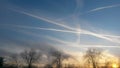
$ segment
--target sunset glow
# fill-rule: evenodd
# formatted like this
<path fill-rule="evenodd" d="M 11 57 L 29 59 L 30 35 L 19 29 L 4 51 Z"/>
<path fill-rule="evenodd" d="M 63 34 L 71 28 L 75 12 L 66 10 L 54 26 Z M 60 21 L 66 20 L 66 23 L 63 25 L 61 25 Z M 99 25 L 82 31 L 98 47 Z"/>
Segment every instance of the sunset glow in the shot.
<path fill-rule="evenodd" d="M 0 0 L 0 68 L 8 68 L 12 67 L 17 68 L 116 68 L 120 67 L 120 0 Z M 7 66 L 9 67 L 4 67 Z"/>
<path fill-rule="evenodd" d="M 112 68 L 118 68 L 118 64 L 113 63 L 112 66 Z"/>

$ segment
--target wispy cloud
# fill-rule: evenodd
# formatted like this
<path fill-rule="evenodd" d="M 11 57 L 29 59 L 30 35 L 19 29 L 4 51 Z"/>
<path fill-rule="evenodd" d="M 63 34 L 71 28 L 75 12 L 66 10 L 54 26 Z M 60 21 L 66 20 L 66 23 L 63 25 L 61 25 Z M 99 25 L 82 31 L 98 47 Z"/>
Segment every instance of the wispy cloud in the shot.
<path fill-rule="evenodd" d="M 77 16 L 80 12 L 80 10 L 83 5 L 83 0 L 75 0 L 76 2 L 76 6 L 74 11 L 73 16 Z"/>
<path fill-rule="evenodd" d="M 72 46 L 72 47 L 80 47 L 75 45 L 77 43 L 69 42 L 64 40 L 60 40 L 61 39 L 55 38 L 55 37 L 46 36 L 47 39 L 57 42 L 57 43 L 64 44 L 64 45 Z M 74 46 L 73 46 L 74 45 Z"/>
<path fill-rule="evenodd" d="M 101 7 L 96 8 L 89 11 L 87 13 L 98 11 L 105 9 L 116 7 L 119 7 L 120 5 L 120 4 L 115 4 L 117 5 L 113 5 Z"/>

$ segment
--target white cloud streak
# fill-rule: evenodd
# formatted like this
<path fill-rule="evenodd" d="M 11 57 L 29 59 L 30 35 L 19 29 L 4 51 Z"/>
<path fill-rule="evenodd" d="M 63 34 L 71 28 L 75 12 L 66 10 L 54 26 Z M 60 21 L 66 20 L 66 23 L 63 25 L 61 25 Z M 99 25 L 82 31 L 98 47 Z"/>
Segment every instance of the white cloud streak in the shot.
<path fill-rule="evenodd" d="M 108 35 L 104 35 L 103 33 L 104 36 L 109 37 L 116 38 L 120 38 L 120 36 Z"/>
<path fill-rule="evenodd" d="M 45 18 L 32 14 L 22 11 L 14 10 L 14 11 L 27 15 L 31 17 L 35 17 L 34 18 L 42 20 L 48 23 L 55 24 L 55 25 L 63 27 L 67 29 L 74 30 L 74 28 L 68 26 L 60 23 L 59 21 L 59 23 Z"/>
<path fill-rule="evenodd" d="M 52 31 L 63 32 L 67 33 L 80 34 L 92 35 L 93 36 L 104 39 L 112 42 L 119 43 L 119 39 L 115 39 L 107 37 L 103 35 L 95 33 L 89 31 L 83 30 L 74 31 L 66 30 L 62 30 L 50 28 L 46 28 L 34 27 L 26 26 L 14 25 L 14 26 L 22 28 L 32 29 L 45 30 Z M 78 39 L 78 43 L 80 40 L 81 39 Z M 78 38 L 80 38 L 79 36 Z M 108 34 L 108 36 L 109 36 L 109 35 Z"/>
<path fill-rule="evenodd" d="M 62 24 L 54 21 L 52 20 L 47 19 L 42 17 L 31 14 L 23 11 L 13 10 L 16 11 L 20 13 L 24 14 L 37 19 L 42 20 L 49 23 L 54 24 L 61 27 L 68 29 L 69 30 L 61 30 L 49 28 L 34 28 L 33 26 L 33 29 L 37 29 L 46 30 L 54 31 L 65 32 L 79 34 L 84 34 L 94 36 L 98 38 L 104 39 L 115 43 L 120 43 L 119 40 L 120 42 L 120 40 L 115 38 L 114 36 L 114 39 L 112 35 L 112 37 L 108 37 L 101 34 L 99 34 L 89 31 L 81 29 L 73 28 L 67 25 Z M 25 25 L 24 29 L 25 27 L 27 28 L 29 27 L 27 27 Z M 117 4 L 116 6 L 118 6 Z M 30 28 L 32 28 L 31 26 Z M 109 7 L 110 7 L 110 6 L 109 5 Z"/>
<path fill-rule="evenodd" d="M 103 47 L 106 48 L 120 48 L 120 46 L 116 46 L 104 45 L 97 45 L 93 44 L 95 45 L 90 45 L 78 44 L 73 42 L 69 42 L 64 40 L 64 41 L 56 38 L 47 36 L 46 38 L 53 41 L 60 43 L 64 45 L 66 45 L 72 47 L 77 47 L 82 48 L 80 47 L 85 48 L 92 48 L 90 47 L 103 48 Z"/>
<path fill-rule="evenodd" d="M 120 5 L 120 4 L 115 4 L 117 5 L 113 5 L 101 7 L 96 8 L 89 11 L 87 13 L 98 11 L 105 9 L 116 7 L 119 7 Z"/>
<path fill-rule="evenodd" d="M 58 43 L 72 47 L 79 47 L 86 48 L 93 47 L 102 48 L 100 47 L 113 48 L 111 47 L 115 48 L 118 47 L 119 49 L 119 46 L 113 46 L 99 45 L 82 45 L 76 42 L 77 43 L 73 42 L 69 42 L 64 40 L 62 40 L 55 38 L 47 36 L 44 37 L 50 40 L 54 41 Z M 79 32 L 72 31 L 66 30 L 64 30 L 53 29 L 45 28 L 35 27 L 25 26 L 15 25 L 11 25 L 11 26 L 19 28 L 31 29 L 44 30 L 52 31 L 63 32 L 71 33 L 75 34 L 78 33 L 79 35 Z M 94 35 L 101 38 L 106 39 L 106 37 L 102 36 L 101 35 L 92 33 L 87 31 L 88 32 L 82 31 L 80 32 L 83 34 Z M 37 35 L 34 33 L 35 34 L 29 33 L 28 32 L 24 30 L 25 31 L 19 31 L 25 33 L 36 36 L 40 36 L 41 35 Z M 107 38 L 107 40 L 114 42 L 117 40 L 113 41 L 111 38 Z M 117 42 L 119 42 L 118 40 Z"/>
<path fill-rule="evenodd" d="M 68 33 L 72 33 L 75 34 L 80 32 L 78 32 L 67 30 L 63 30 L 51 28 L 47 28 L 35 27 L 28 26 L 18 25 L 14 25 L 6 24 L 11 26 L 14 27 L 21 28 L 30 29 L 43 30 L 50 31 L 61 32 Z"/>
<path fill-rule="evenodd" d="M 95 33 L 88 31 L 83 30 L 80 32 L 85 34 L 94 36 L 100 38 L 113 42 L 120 43 L 118 41 L 114 41 L 113 38 L 106 37 L 100 34 Z"/>

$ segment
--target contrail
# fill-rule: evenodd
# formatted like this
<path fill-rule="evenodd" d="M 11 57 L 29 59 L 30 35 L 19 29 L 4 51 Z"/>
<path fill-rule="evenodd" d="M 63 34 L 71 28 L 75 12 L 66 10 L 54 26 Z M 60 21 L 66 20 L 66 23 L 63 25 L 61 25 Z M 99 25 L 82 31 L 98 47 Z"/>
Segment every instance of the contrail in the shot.
<path fill-rule="evenodd" d="M 58 26 L 64 27 L 64 28 L 72 30 L 76 30 L 75 29 L 68 26 L 60 23 L 59 21 L 59 23 L 45 18 L 31 14 L 23 11 L 14 10 L 14 11 L 27 15 L 35 18 L 38 19 L 42 20 L 49 23 L 54 24 Z"/>
<path fill-rule="evenodd" d="M 81 3 L 83 3 L 82 0 L 75 0 L 76 6 L 73 11 L 74 12 L 69 15 L 64 17 L 63 17 L 59 19 L 56 19 L 60 21 L 61 20 L 63 20 L 69 18 L 78 17 L 79 16 L 80 8 L 81 8 L 83 4 Z"/>
<path fill-rule="evenodd" d="M 120 48 L 120 46 L 112 46 L 108 45 L 110 46 L 104 45 L 94 45 L 96 44 L 92 45 L 89 45 L 77 44 L 73 42 L 64 41 L 56 38 L 47 36 L 46 38 L 51 40 L 54 41 L 55 41 L 64 45 L 66 45 L 72 47 L 84 47 L 82 48 L 86 47 L 84 48 L 88 47 L 87 48 L 92 47 L 103 48 L 101 47 L 110 48 Z"/>
<path fill-rule="evenodd" d="M 99 45 L 94 45 L 96 44 L 92 45 L 88 45 L 80 44 L 72 42 L 64 41 L 53 37 L 47 36 L 43 37 L 46 38 L 55 42 L 60 43 L 64 45 L 66 45 L 72 47 L 77 47 L 88 48 L 92 47 L 101 48 L 105 47 L 106 48 L 120 48 L 120 46 L 113 46 Z M 29 35 L 33 34 L 31 35 L 38 37 L 42 37 L 38 34 L 37 34 L 30 32 L 25 32 L 27 31 L 20 30 L 20 32 L 22 32 L 26 34 L 31 34 Z"/>
<path fill-rule="evenodd" d="M 81 32 L 81 28 L 79 26 L 78 30 L 79 28 L 78 32 L 80 32 L 76 34 L 77 38 L 76 43 L 79 44 L 80 44 L 80 38 Z"/>
<path fill-rule="evenodd" d="M 63 30 L 50 28 L 46 28 L 34 27 L 26 26 L 16 25 L 12 25 L 10 26 L 21 28 L 31 29 L 44 30 L 53 31 L 60 32 L 71 33 L 75 33 L 73 34 L 78 33 L 80 32 L 78 32 L 67 30 Z"/>
<path fill-rule="evenodd" d="M 76 43 L 65 41 L 66 40 L 61 40 L 53 37 L 47 36 L 45 37 L 50 40 L 55 41 L 62 44 L 67 44 L 68 45 L 69 43 L 69 46 L 73 45 Z M 71 44 L 72 45 L 70 45 L 70 44 Z"/>
<path fill-rule="evenodd" d="M 120 42 L 120 40 L 115 38 L 107 37 L 101 34 L 99 34 L 92 32 L 84 30 L 79 30 L 81 29 L 78 30 L 77 28 L 77 31 L 63 30 L 50 28 L 44 28 L 36 27 L 24 26 L 16 25 L 12 25 L 10 26 L 22 28 L 31 29 L 44 30 L 52 31 L 61 32 L 69 33 L 78 34 L 84 34 L 93 36 L 103 39 L 113 42 L 118 43 L 120 43 L 119 40 Z M 78 38 L 78 42 L 80 41 Z M 79 38 L 81 37 L 77 37 Z M 9 23 L 9 25 L 10 25 L 10 24 Z"/>
<path fill-rule="evenodd" d="M 120 5 L 120 4 L 114 4 L 116 5 L 111 5 L 107 6 L 99 7 L 89 10 L 84 13 L 78 14 L 80 15 L 84 15 L 85 14 L 94 12 L 102 10 L 111 8 L 115 7 L 119 7 Z"/>
<path fill-rule="evenodd" d="M 115 4 L 117 5 L 113 5 L 101 7 L 96 8 L 89 11 L 87 13 L 93 12 L 105 9 L 116 7 L 119 7 L 120 5 L 120 4 Z"/>
<path fill-rule="evenodd" d="M 120 36 L 116 36 L 110 35 L 104 35 L 103 33 L 103 36 L 115 38 L 120 38 Z"/>
<path fill-rule="evenodd" d="M 73 15 L 77 16 L 79 13 L 80 12 L 80 8 L 81 8 L 83 4 L 81 3 L 83 3 L 82 0 L 74 0 L 76 1 L 76 5 Z"/>
<path fill-rule="evenodd" d="M 61 30 L 49 28 L 45 28 L 35 27 L 26 26 L 14 25 L 10 25 L 12 26 L 22 28 L 32 29 L 45 30 L 53 31 L 62 32 L 73 33 L 77 34 L 75 33 L 79 34 L 79 32 L 71 31 L 65 30 Z M 90 35 L 90 34 L 101 38 L 106 39 L 110 41 L 112 41 L 112 39 L 108 38 L 105 37 L 98 34 L 95 34 L 91 32 L 86 31 L 88 32 L 82 31 L 81 32 L 82 34 L 86 34 Z M 76 45 L 76 44 L 68 42 L 67 42 L 53 38 L 49 38 L 51 39 L 58 42 L 66 44 Z"/>
<path fill-rule="evenodd" d="M 44 29 L 44 30 L 51 30 L 51 31 L 69 32 L 69 33 L 76 33 L 76 34 L 87 34 L 88 35 L 94 36 L 98 38 L 104 39 L 112 42 L 111 42 L 120 43 L 119 40 L 115 40 L 113 38 L 110 38 L 106 36 L 104 36 L 100 34 L 99 34 L 85 30 L 82 29 L 72 28 L 73 27 L 67 26 L 68 25 L 61 24 L 51 20 L 41 17 L 23 11 L 17 11 L 16 9 L 15 11 L 20 12 L 20 13 L 33 17 L 33 18 L 36 18 L 48 22 L 48 23 L 55 24 L 55 25 L 60 26 L 66 28 L 66 29 L 69 29 L 69 30 L 56 30 L 56 29 L 46 29 L 46 28 L 39 28 L 39 29 Z M 78 30 L 81 30 L 81 31 L 78 31 Z M 71 30 L 70 32 L 69 30 Z M 81 32 L 82 31 L 82 32 Z"/>
<path fill-rule="evenodd" d="M 84 30 L 76 31 L 62 30 L 50 28 L 46 28 L 34 27 L 26 26 L 22 26 L 16 25 L 17 27 L 24 28 L 32 29 L 45 30 L 53 31 L 62 32 L 70 33 L 77 34 L 83 34 L 90 35 L 104 39 L 109 41 L 119 43 L 119 40 L 107 37 L 104 36 L 100 34 L 95 33 L 88 31 Z"/>
<path fill-rule="evenodd" d="M 120 43 L 119 41 L 120 41 L 120 40 L 116 39 L 117 38 L 113 38 L 107 37 L 103 35 L 92 32 L 84 30 L 81 30 L 80 33 L 83 34 L 94 36 L 99 38 L 107 40 L 112 42 L 119 43 Z"/>
<path fill-rule="evenodd" d="M 82 33 L 95 36 L 96 37 L 98 37 L 104 39 L 111 41 L 114 41 L 112 39 L 104 36 L 100 34 L 95 33 L 88 31 L 82 30 L 81 33 Z"/>

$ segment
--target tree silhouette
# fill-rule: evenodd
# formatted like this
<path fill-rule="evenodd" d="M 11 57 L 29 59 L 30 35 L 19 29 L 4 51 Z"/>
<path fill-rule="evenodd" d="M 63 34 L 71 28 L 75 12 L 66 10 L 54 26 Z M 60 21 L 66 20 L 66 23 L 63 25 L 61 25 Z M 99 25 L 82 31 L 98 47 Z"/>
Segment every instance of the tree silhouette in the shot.
<path fill-rule="evenodd" d="M 85 55 L 84 56 L 84 57 L 87 61 L 88 63 L 92 64 L 92 66 L 93 68 L 97 68 L 97 63 L 102 53 L 102 51 L 100 50 L 95 49 L 91 48 L 87 50 Z"/>
<path fill-rule="evenodd" d="M 51 55 L 55 58 L 54 59 L 52 63 L 53 64 L 57 67 L 55 68 L 62 68 L 62 61 L 66 59 L 70 58 L 70 55 L 69 55 L 57 50 L 53 50 L 55 51 L 51 51 Z"/>
<path fill-rule="evenodd" d="M 2 57 L 0 57 L 0 68 L 3 68 L 4 60 L 4 58 Z"/>
<path fill-rule="evenodd" d="M 16 66 L 18 68 L 22 66 L 22 62 L 23 63 L 19 54 L 13 54 L 9 56 L 9 62 L 12 62 L 14 66 Z"/>
<path fill-rule="evenodd" d="M 41 55 L 40 53 L 33 49 L 29 49 L 31 50 L 26 50 L 23 52 L 21 54 L 22 59 L 23 59 L 28 66 L 26 67 L 31 68 L 32 68 L 32 65 L 38 61 L 40 59 Z"/>

